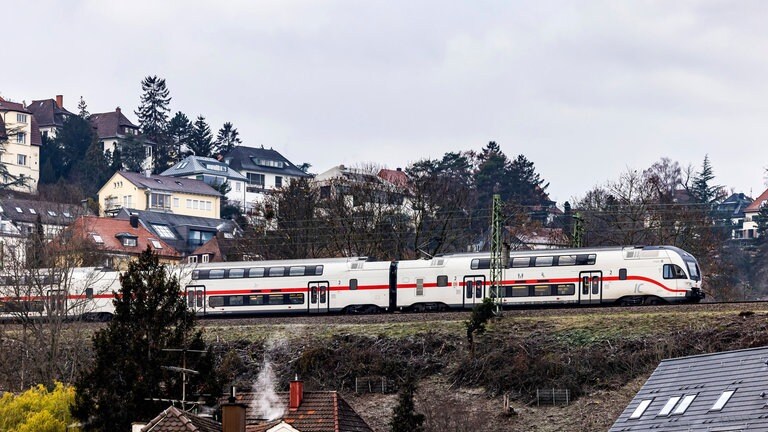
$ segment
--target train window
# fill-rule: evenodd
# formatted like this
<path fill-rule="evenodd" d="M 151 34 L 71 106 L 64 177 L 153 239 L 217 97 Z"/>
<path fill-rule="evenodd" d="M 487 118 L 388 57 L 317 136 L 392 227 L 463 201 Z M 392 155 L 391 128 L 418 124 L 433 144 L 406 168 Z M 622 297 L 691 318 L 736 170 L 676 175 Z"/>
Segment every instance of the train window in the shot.
<path fill-rule="evenodd" d="M 242 306 L 244 303 L 245 296 L 228 296 L 228 300 L 229 306 Z"/>
<path fill-rule="evenodd" d="M 196 280 L 200 279 L 200 271 L 198 270 L 194 270 L 192 273 L 192 280 Z"/>
<path fill-rule="evenodd" d="M 627 280 L 627 270 L 626 268 L 623 268 L 619 269 L 619 280 Z"/>
<path fill-rule="evenodd" d="M 195 295 L 193 290 L 191 290 L 187 292 L 187 307 L 192 308 L 194 308 L 195 304 Z"/>
<path fill-rule="evenodd" d="M 575 293 L 575 288 L 574 284 L 558 284 L 557 286 L 556 284 L 557 295 L 574 295 Z"/>
<path fill-rule="evenodd" d="M 261 305 L 265 304 L 265 295 L 253 295 L 249 296 L 249 305 Z"/>
<path fill-rule="evenodd" d="M 551 290 L 550 285 L 537 285 L 535 286 L 534 287 L 534 296 L 547 296 L 551 294 Z"/>
<path fill-rule="evenodd" d="M 471 261 L 471 269 L 475 270 L 478 269 L 490 269 L 490 258 L 476 258 Z"/>
<path fill-rule="evenodd" d="M 529 267 L 530 265 L 530 258 L 528 257 L 518 257 L 512 259 L 512 267 L 515 268 Z"/>
<path fill-rule="evenodd" d="M 596 255 L 594 254 L 580 254 L 582 255 L 577 255 L 576 260 L 576 265 L 594 265 L 596 261 Z"/>
<path fill-rule="evenodd" d="M 204 307 L 204 294 L 202 290 L 198 290 L 197 292 L 196 290 L 196 297 L 197 301 L 196 305 L 199 309 L 200 308 Z"/>
<path fill-rule="evenodd" d="M 228 278 L 243 278 L 245 273 L 245 269 L 230 269 L 228 273 Z"/>
<path fill-rule="evenodd" d="M 582 279 L 582 295 L 587 295 L 589 294 L 590 280 L 589 276 L 583 276 Z"/>
<path fill-rule="evenodd" d="M 94 295 L 94 293 L 93 288 L 86 288 L 85 293 L 86 298 L 89 299 L 93 299 Z"/>
<path fill-rule="evenodd" d="M 350 279 L 349 282 L 349 290 L 357 290 L 358 286 L 358 280 L 356 279 Z"/>
<path fill-rule="evenodd" d="M 324 266 L 323 265 L 319 265 L 315 267 L 315 271 L 314 274 L 317 275 L 322 275 L 323 273 Z"/>
<path fill-rule="evenodd" d="M 466 293 L 465 294 L 466 298 L 472 298 L 473 290 L 473 281 L 466 281 L 465 285 L 465 289 Z"/>
<path fill-rule="evenodd" d="M 663 279 L 687 279 L 687 276 L 682 268 L 676 265 L 672 264 L 665 264 L 663 267 Z"/>
<path fill-rule="evenodd" d="M 271 305 L 280 305 L 284 304 L 283 297 L 283 295 L 278 295 L 272 294 L 274 295 L 269 295 L 267 296 L 268 304 Z"/>
<path fill-rule="evenodd" d="M 592 279 L 592 294 L 595 295 L 595 294 L 599 294 L 599 288 L 600 284 L 599 283 L 599 277 L 597 276 L 593 276 Z"/>
<path fill-rule="evenodd" d="M 268 276 L 271 277 L 277 277 L 284 276 L 285 274 L 285 267 L 270 267 L 268 271 Z"/>
<path fill-rule="evenodd" d="M 210 270 L 208 277 L 208 279 L 223 279 L 224 277 L 224 270 L 222 269 L 218 269 L 214 270 Z"/>
<path fill-rule="evenodd" d="M 548 266 L 552 266 L 553 262 L 553 257 L 551 256 L 546 256 L 540 257 L 542 256 L 538 257 L 535 257 L 535 266 L 537 267 Z"/>
<path fill-rule="evenodd" d="M 576 255 L 563 255 L 558 257 L 557 265 L 560 266 L 568 266 L 575 265 L 576 261 Z"/>
<path fill-rule="evenodd" d="M 220 296 L 215 296 L 213 297 L 209 297 L 209 307 L 222 307 L 224 304 L 224 297 Z"/>
<path fill-rule="evenodd" d="M 437 276 L 437 286 L 440 287 L 444 287 L 448 286 L 448 276 L 446 275 L 441 275 Z"/>
<path fill-rule="evenodd" d="M 424 287 L 423 278 L 419 278 L 417 279 L 416 280 L 416 291 L 415 295 L 418 296 L 423 296 L 424 294 Z"/>
<path fill-rule="evenodd" d="M 325 286 L 320 286 L 319 293 L 319 302 L 322 304 L 326 303 L 327 299 L 327 287 Z"/>
<path fill-rule="evenodd" d="M 692 280 L 696 280 L 696 281 L 700 280 L 699 269 L 697 263 L 693 261 L 690 261 L 686 260 L 685 263 L 687 267 L 690 274 Z"/>
<path fill-rule="evenodd" d="M 263 277 L 265 272 L 265 268 L 250 268 L 248 272 L 248 277 L 251 278 L 256 278 Z"/>
<path fill-rule="evenodd" d="M 475 286 L 475 298 L 479 298 L 478 299 L 483 297 L 483 290 L 484 282 L 482 281 L 476 281 Z"/>
<path fill-rule="evenodd" d="M 528 286 L 521 286 L 517 285 L 519 286 L 512 286 L 512 297 L 527 297 L 529 294 L 529 290 Z"/>
<path fill-rule="evenodd" d="M 304 276 L 306 270 L 305 266 L 291 266 L 289 269 L 289 275 L 292 276 Z"/>
<path fill-rule="evenodd" d="M 292 294 L 288 294 L 288 299 L 290 304 L 303 304 L 304 302 L 304 294 L 300 293 L 294 293 Z"/>
<path fill-rule="evenodd" d="M 312 304 L 316 304 L 318 299 L 317 292 L 318 289 L 316 285 L 314 285 L 310 287 L 310 300 Z"/>

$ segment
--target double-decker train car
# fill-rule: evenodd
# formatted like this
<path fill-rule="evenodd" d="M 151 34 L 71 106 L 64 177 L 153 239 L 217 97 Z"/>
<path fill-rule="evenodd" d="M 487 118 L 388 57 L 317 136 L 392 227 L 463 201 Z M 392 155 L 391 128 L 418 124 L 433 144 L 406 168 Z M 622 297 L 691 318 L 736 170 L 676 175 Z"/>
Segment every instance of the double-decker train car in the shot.
<path fill-rule="evenodd" d="M 697 302 L 704 298 L 700 271 L 696 258 L 679 248 L 668 246 L 647 246 L 521 251 L 511 252 L 504 260 L 503 279 L 496 287 L 490 280 L 490 255 L 486 253 L 444 255 L 425 260 L 374 261 L 359 257 L 345 258 L 211 263 L 167 268 L 179 278 L 187 305 L 199 315 L 315 313 L 358 313 L 460 309 L 470 309 L 487 297 L 497 298 L 506 308 L 540 305 L 590 305 L 611 304 L 632 305 Z M 19 312 L 61 313 L 95 319 L 104 319 L 111 315 L 113 292 L 119 291 L 118 272 L 95 268 L 79 268 L 57 275 L 0 277 L 0 316 L 18 316 Z"/>
<path fill-rule="evenodd" d="M 412 260 L 385 262 L 354 258 L 200 264 L 191 274 L 191 280 L 186 287 L 188 305 L 202 315 L 237 313 L 304 313 L 444 310 L 450 308 L 471 308 L 487 297 L 498 297 L 504 306 L 621 304 L 630 305 L 697 302 L 704 298 L 699 267 L 695 257 L 678 248 L 667 246 L 570 249 L 512 252 L 505 261 L 504 277 L 497 289 L 490 281 L 490 258 L 488 254 L 460 254 L 440 256 L 427 260 Z"/>

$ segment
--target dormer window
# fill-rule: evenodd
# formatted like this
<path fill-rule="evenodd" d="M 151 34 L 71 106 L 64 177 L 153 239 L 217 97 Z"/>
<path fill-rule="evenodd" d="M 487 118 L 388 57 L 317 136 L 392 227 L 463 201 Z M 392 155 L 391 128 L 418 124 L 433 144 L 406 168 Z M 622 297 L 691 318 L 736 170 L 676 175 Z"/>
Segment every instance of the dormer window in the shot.
<path fill-rule="evenodd" d="M 133 247 L 137 246 L 137 240 L 136 238 L 128 237 L 123 237 L 121 240 L 123 246 L 129 247 Z"/>

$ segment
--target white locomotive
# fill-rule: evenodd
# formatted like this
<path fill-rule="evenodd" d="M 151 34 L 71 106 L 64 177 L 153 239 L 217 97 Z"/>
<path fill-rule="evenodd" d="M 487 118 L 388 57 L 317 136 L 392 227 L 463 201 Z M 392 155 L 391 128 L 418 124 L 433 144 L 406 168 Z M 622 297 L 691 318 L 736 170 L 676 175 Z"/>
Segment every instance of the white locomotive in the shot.
<path fill-rule="evenodd" d="M 371 261 L 363 258 L 308 259 L 300 260 L 233 262 L 197 264 L 194 268 L 172 268 L 179 278 L 188 307 L 200 315 L 245 314 L 326 313 L 334 312 L 367 313 L 383 311 L 469 309 L 487 297 L 498 297 L 504 306 L 621 304 L 629 305 L 697 302 L 704 298 L 701 275 L 696 258 L 681 249 L 669 246 L 647 246 L 567 249 L 511 252 L 504 265 L 503 278 L 497 289 L 490 281 L 490 255 L 486 253 L 444 255 L 425 260 Z M 0 294 L 0 313 L 9 314 L 20 307 L 41 309 L 55 307 L 91 318 L 105 318 L 112 313 L 112 293 L 119 289 L 118 272 L 82 268 L 72 273 L 68 284 L 51 284 L 50 289 L 38 296 L 11 295 L 7 292 Z M 61 303 L 71 302 L 82 306 L 75 310 Z M 26 303 L 17 300 L 26 297 Z"/>

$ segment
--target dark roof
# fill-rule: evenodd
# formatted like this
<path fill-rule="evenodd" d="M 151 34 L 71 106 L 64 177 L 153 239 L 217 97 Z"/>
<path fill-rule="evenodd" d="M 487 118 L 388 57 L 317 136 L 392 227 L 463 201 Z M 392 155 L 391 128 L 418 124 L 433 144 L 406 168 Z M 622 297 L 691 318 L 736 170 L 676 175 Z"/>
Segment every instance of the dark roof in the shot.
<path fill-rule="evenodd" d="M 181 177 L 199 174 L 206 174 L 224 177 L 231 179 L 243 181 L 247 181 L 247 177 L 232 168 L 222 161 L 210 158 L 195 156 L 189 156 L 177 163 L 172 167 L 159 174 L 165 176 Z M 211 167 L 220 167 L 221 170 L 211 169 Z"/>
<path fill-rule="evenodd" d="M 31 112 L 25 108 L 23 104 L 7 101 L 0 96 L 0 111 L 11 111 L 31 114 Z"/>
<path fill-rule="evenodd" d="M 201 180 L 154 175 L 148 176 L 144 174 L 127 171 L 120 171 L 120 174 L 140 189 L 150 189 L 159 191 L 178 192 L 209 196 L 214 196 L 219 197 L 222 195 L 215 189 Z"/>
<path fill-rule="evenodd" d="M 211 419 L 196 416 L 196 415 L 180 410 L 175 407 L 171 406 L 156 417 L 140 430 L 143 432 L 221 432 L 222 428 L 221 424 Z"/>
<path fill-rule="evenodd" d="M 259 393 L 241 393 L 237 395 L 237 402 L 245 404 L 248 408 L 246 414 L 248 424 L 247 431 L 257 431 L 266 430 L 259 427 L 267 422 L 272 427 L 281 420 L 300 431 L 323 432 L 372 432 L 373 430 L 352 408 L 341 396 L 338 392 L 332 391 L 325 392 L 321 391 L 304 391 L 302 402 L 295 411 L 286 409 L 281 419 L 276 420 L 268 420 L 259 418 L 257 413 L 252 409 L 252 402 L 259 397 Z M 277 393 L 277 395 L 283 405 L 288 406 L 289 392 Z"/>
<path fill-rule="evenodd" d="M 230 233 L 234 235 L 239 235 L 241 229 L 234 221 L 175 214 L 174 213 L 158 212 L 143 210 L 127 209 L 123 208 L 116 216 L 117 219 L 129 220 L 131 215 L 135 215 L 139 217 L 139 221 L 144 227 L 167 243 L 186 255 L 191 253 L 201 245 L 191 244 L 188 241 L 190 230 L 198 230 L 212 232 L 221 232 Z M 165 238 L 158 233 L 154 225 L 159 225 L 168 227 L 175 237 L 174 239 Z"/>
<path fill-rule="evenodd" d="M 64 121 L 66 117 L 74 114 L 63 108 L 58 106 L 54 99 L 46 99 L 33 101 L 27 107 L 28 110 L 32 112 L 41 127 L 47 127 L 52 126 L 59 127 L 63 126 Z"/>
<path fill-rule="evenodd" d="M 734 193 L 729 197 L 717 206 L 717 211 L 724 213 L 728 213 L 729 217 L 744 217 L 744 211 L 754 200 L 743 193 Z"/>
<path fill-rule="evenodd" d="M 9 197 L 7 198 L 0 198 L 0 216 L 15 222 L 30 223 L 32 224 L 37 223 L 38 214 L 43 224 L 64 226 L 69 225 L 79 216 L 84 215 L 91 215 L 90 211 L 85 210 L 82 206 L 76 205 L 42 201 L 36 201 Z"/>
<path fill-rule="evenodd" d="M 100 113 L 92 114 L 88 119 L 97 131 L 97 135 L 99 139 L 118 137 L 122 137 L 126 134 L 120 129 L 126 127 L 137 130 L 140 129 L 123 115 L 119 107 L 113 112 Z"/>
<path fill-rule="evenodd" d="M 30 118 L 31 128 L 30 145 L 38 146 L 42 146 L 42 137 L 38 123 L 36 118 L 33 114 Z"/>
<path fill-rule="evenodd" d="M 251 172 L 260 172 L 297 177 L 312 177 L 298 168 L 278 152 L 272 149 L 256 148 L 241 146 L 237 146 L 224 156 L 224 160 L 234 169 L 242 173 Z M 282 163 L 283 167 L 264 166 L 256 163 L 254 160 L 274 161 L 280 163 Z"/>
<path fill-rule="evenodd" d="M 665 431 L 768 430 L 768 416 L 765 393 L 768 389 L 768 347 L 757 348 L 671 359 L 662 361 L 647 381 L 610 429 L 611 432 L 657 429 Z M 727 391 L 733 391 L 732 396 L 719 410 L 714 405 Z M 644 400 L 651 402 L 638 418 L 629 419 Z M 687 409 L 683 409 L 683 403 L 688 395 L 692 401 Z M 671 414 L 660 412 L 669 403 Z M 676 403 L 670 402 L 671 398 L 680 398 Z"/>

